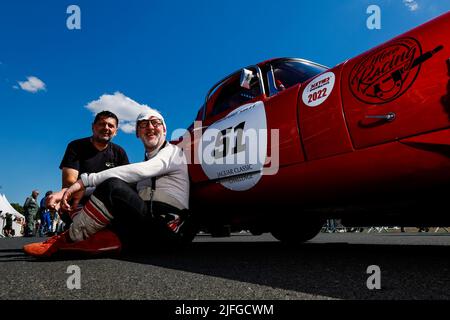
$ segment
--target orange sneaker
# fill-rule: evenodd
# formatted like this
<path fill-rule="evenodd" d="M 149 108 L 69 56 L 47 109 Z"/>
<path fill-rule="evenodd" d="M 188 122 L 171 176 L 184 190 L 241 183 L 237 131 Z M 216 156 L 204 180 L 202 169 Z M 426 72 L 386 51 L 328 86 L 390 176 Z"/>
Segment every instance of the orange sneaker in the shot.
<path fill-rule="evenodd" d="M 50 238 L 44 242 L 28 244 L 23 247 L 23 250 L 28 254 L 37 257 L 49 257 L 58 252 L 67 252 L 80 253 L 92 255 L 104 253 L 120 253 L 122 246 L 120 241 L 116 234 L 107 229 L 103 229 L 85 240 L 77 242 L 69 242 L 67 238 L 68 236 L 68 230 L 59 235 Z"/>
<path fill-rule="evenodd" d="M 28 244 L 23 247 L 24 252 L 29 255 L 39 257 L 48 257 L 52 255 L 58 251 L 59 247 L 65 243 L 67 243 L 68 231 L 66 231 L 58 235 L 56 235 L 50 238 L 43 242 L 35 243 Z"/>
<path fill-rule="evenodd" d="M 102 230 L 94 234 L 85 240 L 80 241 L 76 242 L 67 242 L 62 245 L 59 249 L 59 251 L 64 252 L 78 252 L 87 254 L 92 255 L 106 253 L 118 253 L 121 251 L 122 247 L 121 241 L 115 233 L 108 229 L 102 229 Z"/>

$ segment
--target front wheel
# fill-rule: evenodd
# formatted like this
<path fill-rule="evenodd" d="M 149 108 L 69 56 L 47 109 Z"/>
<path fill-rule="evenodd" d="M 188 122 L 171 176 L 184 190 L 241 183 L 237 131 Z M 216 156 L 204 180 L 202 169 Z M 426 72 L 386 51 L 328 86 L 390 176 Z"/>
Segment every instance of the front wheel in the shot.
<path fill-rule="evenodd" d="M 325 222 L 325 220 L 321 218 L 315 217 L 309 217 L 298 220 L 283 221 L 283 223 L 277 223 L 271 231 L 271 234 L 277 239 L 287 244 L 300 244 L 313 238 L 319 233 Z"/>

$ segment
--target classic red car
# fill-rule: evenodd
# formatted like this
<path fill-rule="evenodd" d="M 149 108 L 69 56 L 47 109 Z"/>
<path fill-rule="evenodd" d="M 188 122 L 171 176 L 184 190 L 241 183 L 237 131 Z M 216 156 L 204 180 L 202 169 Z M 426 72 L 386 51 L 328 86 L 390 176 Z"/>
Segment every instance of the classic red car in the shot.
<path fill-rule="evenodd" d="M 255 233 L 270 232 L 281 241 L 300 242 L 316 236 L 327 218 L 342 218 L 345 225 L 436 225 L 450 225 L 448 210 L 450 178 L 450 12 L 439 17 L 331 69 L 303 59 L 283 58 L 268 60 L 235 72 L 217 83 L 208 92 L 205 102 L 181 143 L 190 157 L 191 199 L 192 212 L 198 223 L 212 232 L 226 228 L 234 230 L 248 229 Z"/>

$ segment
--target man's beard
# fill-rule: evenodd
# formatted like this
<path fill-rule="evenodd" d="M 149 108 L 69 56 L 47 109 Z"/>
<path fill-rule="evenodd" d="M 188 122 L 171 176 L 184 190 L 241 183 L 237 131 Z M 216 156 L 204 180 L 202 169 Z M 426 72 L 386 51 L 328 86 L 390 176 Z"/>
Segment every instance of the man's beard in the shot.
<path fill-rule="evenodd" d="M 146 140 L 145 146 L 148 148 L 154 149 L 157 148 L 158 145 L 160 140 L 160 137 L 156 137 L 151 140 L 152 141 Z"/>
<path fill-rule="evenodd" d="M 152 152 L 156 150 L 161 145 L 162 135 L 158 134 L 159 135 L 154 135 L 153 139 L 151 139 L 152 141 L 145 139 L 143 140 L 144 144 L 147 151 L 151 151 Z"/>
<path fill-rule="evenodd" d="M 103 137 L 99 136 L 94 136 L 93 139 L 94 142 L 101 143 L 109 143 L 111 141 L 112 137 L 112 136 Z"/>

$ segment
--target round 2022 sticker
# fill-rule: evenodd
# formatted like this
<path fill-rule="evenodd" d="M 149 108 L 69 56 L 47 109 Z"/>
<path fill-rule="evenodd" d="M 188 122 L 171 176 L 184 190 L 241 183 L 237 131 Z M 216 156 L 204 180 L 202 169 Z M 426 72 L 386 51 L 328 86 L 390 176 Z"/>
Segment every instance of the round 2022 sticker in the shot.
<path fill-rule="evenodd" d="M 302 99 L 305 104 L 310 107 L 315 107 L 323 103 L 328 97 L 331 93 L 333 89 L 335 81 L 335 76 L 333 72 L 327 72 L 312 80 L 306 87 L 302 95 Z"/>

